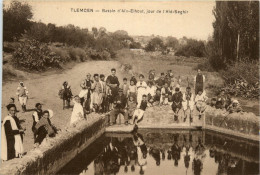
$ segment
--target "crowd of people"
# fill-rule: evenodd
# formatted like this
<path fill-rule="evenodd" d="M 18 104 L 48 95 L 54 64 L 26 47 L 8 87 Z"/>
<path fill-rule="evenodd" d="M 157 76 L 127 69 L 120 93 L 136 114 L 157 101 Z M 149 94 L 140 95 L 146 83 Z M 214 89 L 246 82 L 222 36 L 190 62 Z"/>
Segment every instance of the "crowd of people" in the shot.
<path fill-rule="evenodd" d="M 174 76 L 171 70 L 168 70 L 167 73 L 161 73 L 157 79 L 155 70 L 151 70 L 147 80 L 143 74 L 139 74 L 138 79 L 133 75 L 129 80 L 124 77 L 121 85 L 116 74 L 116 69 L 112 68 L 111 75 L 107 76 L 100 74 L 95 74 L 91 78 L 91 74 L 87 74 L 85 79 L 80 84 L 81 90 L 78 95 L 72 96 L 71 88 L 67 80 L 63 83 L 59 94 L 63 101 L 63 109 L 65 105 L 70 106 L 70 102 L 72 98 L 74 103 L 73 110 L 71 116 L 70 124 L 74 126 L 80 119 L 87 119 L 87 115 L 92 112 L 101 113 L 110 113 L 110 125 L 115 125 L 118 115 L 123 115 L 125 125 L 131 124 L 136 125 L 142 120 L 147 107 L 159 105 L 171 105 L 174 115 L 174 121 L 180 121 L 179 113 L 182 109 L 184 113 L 183 122 L 189 117 L 191 123 L 193 119 L 192 113 L 195 107 L 199 112 L 198 118 L 200 119 L 206 108 L 207 97 L 205 91 L 205 77 L 199 69 L 194 79 L 194 94 L 189 82 L 185 92 L 181 92 L 181 80 L 180 76 Z M 10 98 L 10 103 L 6 106 L 9 113 L 4 119 L 2 123 L 2 160 L 8 160 L 17 157 L 22 156 L 23 150 L 23 135 L 25 130 L 21 127 L 19 119 L 17 117 L 17 109 L 14 98 Z M 53 117 L 53 110 L 42 110 L 42 104 L 38 102 L 35 106 L 35 110 L 32 115 L 33 121 L 32 130 L 34 137 L 34 141 L 35 147 L 41 144 L 46 137 L 54 137 L 59 131 L 52 123 L 50 119 Z M 242 110 L 237 100 L 231 100 L 230 96 L 226 95 L 223 90 L 219 95 L 211 100 L 210 104 L 221 110 L 225 108 L 231 113 L 236 112 L 241 112 Z M 22 81 L 20 82 L 16 93 L 23 112 L 27 111 L 26 107 L 29 91 Z"/>

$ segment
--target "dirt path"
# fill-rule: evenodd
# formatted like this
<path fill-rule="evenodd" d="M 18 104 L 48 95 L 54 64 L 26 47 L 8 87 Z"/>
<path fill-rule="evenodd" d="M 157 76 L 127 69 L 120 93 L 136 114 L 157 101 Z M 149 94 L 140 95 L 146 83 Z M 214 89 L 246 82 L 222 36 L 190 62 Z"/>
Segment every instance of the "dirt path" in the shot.
<path fill-rule="evenodd" d="M 22 126 L 27 128 L 26 129 L 24 142 L 25 152 L 33 148 L 33 134 L 31 130 L 33 120 L 32 117 L 34 106 L 37 102 L 43 103 L 43 110 L 48 109 L 52 109 L 54 113 L 54 117 L 52 118 L 52 122 L 59 128 L 64 128 L 69 122 L 72 109 L 62 109 L 62 101 L 58 95 L 58 91 L 61 87 L 62 83 L 67 80 L 71 86 L 72 91 L 73 95 L 79 94 L 80 90 L 80 85 L 81 81 L 85 78 L 87 72 L 92 74 L 96 73 L 109 75 L 111 68 L 117 68 L 117 75 L 120 81 L 123 79 L 120 70 L 120 64 L 115 61 L 92 61 L 78 64 L 71 69 L 64 72 L 60 74 L 55 74 L 47 76 L 41 76 L 41 78 L 35 79 L 30 79 L 27 77 L 28 80 L 22 80 L 28 89 L 29 91 L 29 99 L 27 105 L 27 109 L 30 111 L 25 113 L 19 112 L 18 116 L 22 123 Z M 7 115 L 7 111 L 6 106 L 9 101 L 9 97 L 16 97 L 16 90 L 19 82 L 9 82 L 4 84 L 2 88 L 2 119 Z M 22 111 L 19 103 L 16 98 L 15 102 L 18 108 L 18 110 Z"/>

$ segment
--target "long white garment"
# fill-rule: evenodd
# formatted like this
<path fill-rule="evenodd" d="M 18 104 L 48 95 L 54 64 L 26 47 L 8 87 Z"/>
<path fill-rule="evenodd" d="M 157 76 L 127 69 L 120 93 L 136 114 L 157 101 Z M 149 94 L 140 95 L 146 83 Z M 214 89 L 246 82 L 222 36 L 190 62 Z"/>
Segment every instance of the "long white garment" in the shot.
<path fill-rule="evenodd" d="M 9 115 L 5 117 L 3 123 L 2 122 L 1 137 L 1 159 L 3 160 L 7 160 L 7 143 L 5 130 L 4 126 L 5 122 L 9 120 L 11 124 L 12 129 L 14 130 L 18 130 L 18 128 L 14 119 Z M 21 134 L 16 134 L 18 135 L 14 135 L 15 141 L 15 150 L 16 156 L 17 158 L 18 154 L 23 154 L 24 152 L 24 150 L 21 136 L 19 135 Z"/>
<path fill-rule="evenodd" d="M 83 108 L 81 104 L 74 101 L 74 105 L 73 110 L 71 115 L 71 119 L 70 124 L 72 124 L 76 122 L 81 119 L 82 116 L 83 118 L 84 114 Z"/>
<path fill-rule="evenodd" d="M 156 89 L 156 86 L 152 86 L 150 87 L 148 86 L 146 90 L 146 94 L 148 95 L 149 94 L 153 97 L 155 95 L 157 87 Z"/>
<path fill-rule="evenodd" d="M 186 100 L 186 93 L 184 93 L 183 98 L 183 100 L 182 105 L 184 110 L 187 110 L 188 108 L 189 107 L 192 111 L 194 108 L 194 100 L 193 102 L 194 97 L 192 93 L 191 97 L 189 101 Z"/>
<path fill-rule="evenodd" d="M 139 80 L 139 83 L 138 81 L 136 85 L 137 89 L 137 100 L 138 106 L 136 107 L 140 107 L 142 99 L 142 97 L 144 94 L 147 95 L 147 90 L 146 92 L 147 86 L 146 82 L 143 81 L 142 84 Z"/>

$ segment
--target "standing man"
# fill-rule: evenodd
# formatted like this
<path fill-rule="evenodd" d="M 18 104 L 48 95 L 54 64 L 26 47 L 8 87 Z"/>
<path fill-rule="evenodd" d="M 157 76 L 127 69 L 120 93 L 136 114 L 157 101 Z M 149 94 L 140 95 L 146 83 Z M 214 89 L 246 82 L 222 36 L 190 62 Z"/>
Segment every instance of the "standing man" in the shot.
<path fill-rule="evenodd" d="M 128 114 L 125 109 L 126 108 L 127 100 L 126 96 L 124 96 L 122 88 L 121 90 L 120 88 L 118 94 L 114 99 L 114 108 L 110 113 L 110 125 L 112 125 L 116 123 L 117 116 L 120 114 L 123 114 L 124 116 L 125 123 L 127 126 L 128 122 Z"/>
<path fill-rule="evenodd" d="M 26 112 L 26 105 L 28 97 L 28 91 L 26 87 L 25 87 L 23 82 L 20 82 L 18 87 L 17 90 L 16 95 L 18 96 L 18 100 L 20 103 L 22 107 L 23 112 Z"/>
<path fill-rule="evenodd" d="M 93 109 L 96 111 L 94 112 L 99 112 L 100 107 L 102 102 L 102 86 L 99 80 L 99 76 L 98 74 L 94 74 L 94 81 L 91 86 L 92 92 L 92 97 Z"/>
<path fill-rule="evenodd" d="M 91 79 L 91 75 L 89 72 L 86 77 L 86 79 L 84 79 L 80 85 L 82 89 L 80 93 L 79 92 L 79 96 L 81 99 L 81 103 L 83 107 L 86 111 L 88 113 L 90 112 L 92 108 L 91 101 L 91 86 L 93 82 Z"/>
<path fill-rule="evenodd" d="M 203 76 L 200 69 L 198 69 L 197 74 L 194 78 L 194 82 L 195 96 L 197 95 L 199 91 L 203 91 L 202 92 L 204 91 L 205 78 L 204 74 Z"/>
<path fill-rule="evenodd" d="M 113 68 L 111 70 L 111 75 L 108 76 L 106 80 L 107 87 L 108 86 L 109 86 L 111 90 L 111 102 L 114 102 L 114 98 L 118 95 L 119 84 L 120 84 L 117 76 L 116 75 L 116 70 L 117 69 Z"/>

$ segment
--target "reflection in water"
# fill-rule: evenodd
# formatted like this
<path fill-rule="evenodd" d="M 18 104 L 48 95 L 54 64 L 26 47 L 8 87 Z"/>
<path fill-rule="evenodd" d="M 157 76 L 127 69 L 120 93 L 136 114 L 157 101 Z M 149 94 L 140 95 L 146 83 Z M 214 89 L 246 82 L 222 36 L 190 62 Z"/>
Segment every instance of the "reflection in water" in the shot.
<path fill-rule="evenodd" d="M 258 167 L 259 163 L 258 156 L 258 144 L 245 142 L 238 139 L 232 139 L 229 137 L 202 131 L 183 131 L 169 130 L 165 131 L 161 130 L 140 130 L 140 131 L 125 135 L 118 135 L 108 134 L 102 137 L 95 143 L 89 147 L 73 160 L 58 173 L 63 174 L 93 174 L 97 175 L 118 174 L 146 174 L 151 175 L 156 174 L 192 174 L 196 175 L 205 174 L 257 174 L 259 170 Z"/>

